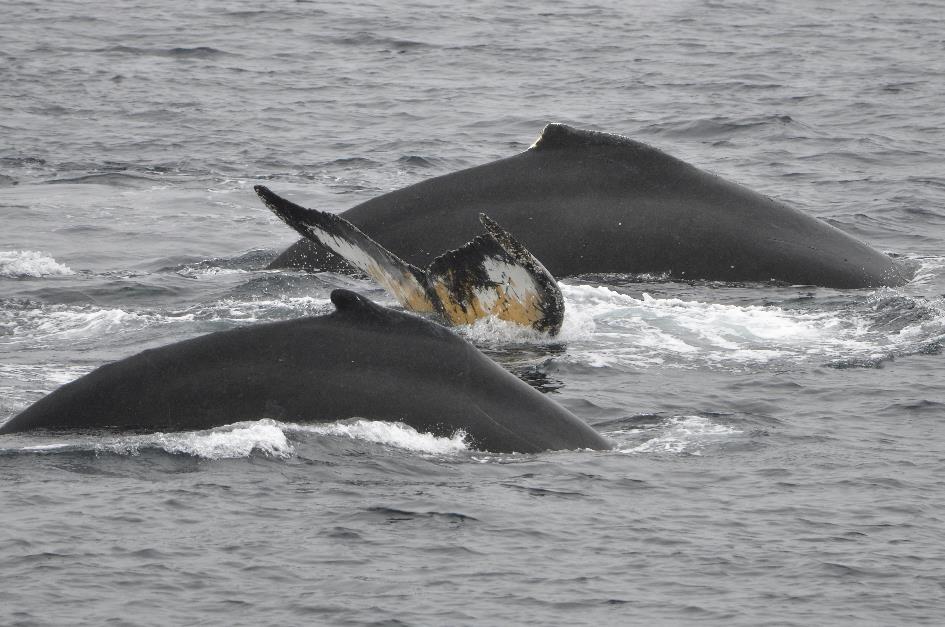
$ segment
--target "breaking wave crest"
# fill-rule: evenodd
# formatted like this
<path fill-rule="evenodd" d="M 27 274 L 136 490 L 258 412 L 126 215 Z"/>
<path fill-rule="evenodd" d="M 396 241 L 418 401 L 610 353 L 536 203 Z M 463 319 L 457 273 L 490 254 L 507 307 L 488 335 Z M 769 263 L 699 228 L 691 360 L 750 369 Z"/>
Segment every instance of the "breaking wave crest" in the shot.
<path fill-rule="evenodd" d="M 186 455 L 208 459 L 242 458 L 258 453 L 273 457 L 286 458 L 294 454 L 294 449 L 281 429 L 275 424 L 265 421 L 226 429 L 197 432 L 160 433 L 120 438 L 112 442 L 99 445 L 99 451 L 135 455 L 143 448 L 162 449 L 168 453 Z"/>
<path fill-rule="evenodd" d="M 7 278 L 39 278 L 47 276 L 63 276 L 76 274 L 69 267 L 38 251 L 16 250 L 12 251 L 0 251 L 0 277 Z"/>
<path fill-rule="evenodd" d="M 210 430 L 183 432 L 94 437 L 68 441 L 33 443 L 6 451 L 47 454 L 61 452 L 87 451 L 125 456 L 136 456 L 148 450 L 158 450 L 169 454 L 195 457 L 208 460 L 246 458 L 256 454 L 285 460 L 297 454 L 292 439 L 309 436 L 333 438 L 344 438 L 383 445 L 416 453 L 434 455 L 453 454 L 468 450 L 465 441 L 466 433 L 459 431 L 447 438 L 419 432 L 404 424 L 360 419 L 326 424 L 304 425 L 264 419 L 258 421 L 238 423 Z"/>
<path fill-rule="evenodd" d="M 429 433 L 420 432 L 404 424 L 361 419 L 357 420 L 318 425 L 300 425 L 294 424 L 286 425 L 290 431 L 315 434 L 323 436 L 342 437 L 372 442 L 421 453 L 432 454 L 449 454 L 468 450 L 465 440 L 467 434 L 460 429 L 450 437 L 439 437 Z"/>

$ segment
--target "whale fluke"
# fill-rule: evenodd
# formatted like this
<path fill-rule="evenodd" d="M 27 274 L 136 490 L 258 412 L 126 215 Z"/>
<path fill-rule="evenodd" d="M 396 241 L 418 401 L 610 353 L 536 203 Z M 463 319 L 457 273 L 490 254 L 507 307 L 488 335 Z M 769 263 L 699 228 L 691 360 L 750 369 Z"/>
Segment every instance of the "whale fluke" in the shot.
<path fill-rule="evenodd" d="M 334 214 L 302 207 L 279 196 L 264 186 L 258 185 L 253 188 L 265 205 L 287 224 L 302 235 L 319 243 L 343 258 L 351 265 L 372 278 L 393 295 L 408 310 L 424 313 L 437 311 L 434 303 L 427 293 L 425 273 L 416 267 L 403 261 L 388 251 L 348 221 Z"/>
<path fill-rule="evenodd" d="M 352 266 L 370 276 L 390 293 L 408 310 L 422 313 L 437 312 L 452 324 L 469 324 L 483 317 L 493 316 L 553 335 L 560 331 L 564 311 L 563 298 L 554 278 L 526 248 L 484 214 L 479 215 L 486 232 L 457 249 L 446 252 L 435 259 L 425 271 L 402 260 L 345 219 L 335 214 L 302 207 L 279 196 L 264 186 L 255 186 L 255 190 L 266 206 L 300 234 L 337 254 Z"/>

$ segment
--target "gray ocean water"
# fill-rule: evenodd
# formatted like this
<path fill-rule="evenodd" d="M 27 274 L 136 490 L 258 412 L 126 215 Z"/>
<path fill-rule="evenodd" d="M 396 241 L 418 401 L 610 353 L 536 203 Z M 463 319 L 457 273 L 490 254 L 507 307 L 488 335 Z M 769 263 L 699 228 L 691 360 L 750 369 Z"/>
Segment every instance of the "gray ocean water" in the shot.
<path fill-rule="evenodd" d="M 336 275 L 264 271 L 267 261 L 297 238 L 256 200 L 251 185 L 262 183 L 304 205 L 338 211 L 403 185 L 524 151 L 548 121 L 624 134 L 811 213 L 920 268 L 914 282 L 897 289 L 849 290 L 672 282 L 637 276 L 563 278 L 567 315 L 562 339 L 552 342 L 489 323 L 459 330 L 491 356 L 614 439 L 615 451 L 496 456 L 396 425 L 365 420 L 310 427 L 263 420 L 197 433 L 140 435 L 4 436 L 0 439 L 0 623 L 11 625 L 319 624 L 372 625 L 502 624 L 937 625 L 945 621 L 945 359 L 945 173 L 945 6 L 940 2 L 553 2 L 120 2 L 50 0 L 6 2 L 0 24 L 0 420 L 5 420 L 50 391 L 108 361 L 213 330 L 328 311 L 330 289 L 350 286 L 387 305 L 395 303 L 369 281 Z"/>

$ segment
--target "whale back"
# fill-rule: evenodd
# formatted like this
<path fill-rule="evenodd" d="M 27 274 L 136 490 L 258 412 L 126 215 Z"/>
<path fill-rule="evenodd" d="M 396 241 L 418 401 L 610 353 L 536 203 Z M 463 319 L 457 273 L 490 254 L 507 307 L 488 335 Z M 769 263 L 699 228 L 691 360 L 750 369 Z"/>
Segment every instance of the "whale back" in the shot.
<path fill-rule="evenodd" d="M 442 326 L 413 315 L 384 308 L 353 292 L 336 289 L 330 297 L 336 309 L 332 314 L 232 329 L 149 350 L 101 367 L 47 395 L 0 427 L 0 434 L 36 429 L 61 430 L 167 431 L 205 429 L 241 421 L 270 418 L 293 422 L 324 422 L 353 417 L 403 422 L 420 431 L 447 437 L 462 429 L 474 446 L 497 452 L 531 452 L 561 448 L 607 448 L 606 441 L 574 415 L 502 369 L 470 344 Z"/>
<path fill-rule="evenodd" d="M 485 213 L 509 230 L 555 277 L 591 273 L 648 273 L 674 279 L 775 282 L 843 287 L 865 287 L 902 284 L 908 277 L 893 260 L 832 226 L 787 205 L 695 167 L 647 144 L 613 134 L 577 129 L 561 124 L 548 124 L 531 147 L 518 155 L 434 178 L 376 197 L 340 214 L 410 264 L 425 267 L 437 255 L 461 245 L 477 233 L 479 212 Z M 317 247 L 299 243 L 274 261 L 272 265 L 320 263 L 325 256 Z M 324 269 L 339 270 L 344 264 L 329 264 Z"/>

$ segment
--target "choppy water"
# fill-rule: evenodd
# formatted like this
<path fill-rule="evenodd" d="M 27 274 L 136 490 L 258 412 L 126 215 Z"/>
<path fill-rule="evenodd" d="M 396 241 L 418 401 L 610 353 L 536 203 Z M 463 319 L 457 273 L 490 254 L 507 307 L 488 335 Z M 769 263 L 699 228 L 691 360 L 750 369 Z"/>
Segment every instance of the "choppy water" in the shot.
<path fill-rule="evenodd" d="M 945 125 L 945 7 L 939 2 L 758 3 L 752 2 L 440 3 L 54 2 L 10 3 L 0 31 L 0 420 L 104 362 L 201 333 L 325 311 L 332 287 L 353 287 L 391 305 L 381 290 L 354 278 L 261 270 L 294 236 L 256 201 L 250 187 L 259 181 L 311 206 L 341 210 L 392 188 L 522 151 L 548 120 L 625 134 L 794 205 L 921 266 L 918 279 L 898 290 L 837 290 L 662 282 L 652 277 L 578 277 L 562 281 L 568 311 L 563 336 L 552 342 L 487 322 L 461 331 L 505 366 L 563 403 L 618 443 L 616 451 L 494 456 L 394 425 L 359 421 L 313 426 L 258 421 L 199 433 L 71 437 L 5 436 L 0 443 L 0 622 L 7 624 L 599 624 L 704 622 L 724 625 L 939 624 L 945 613 L 945 480 L 945 367 L 941 353 L 945 329 Z"/>

